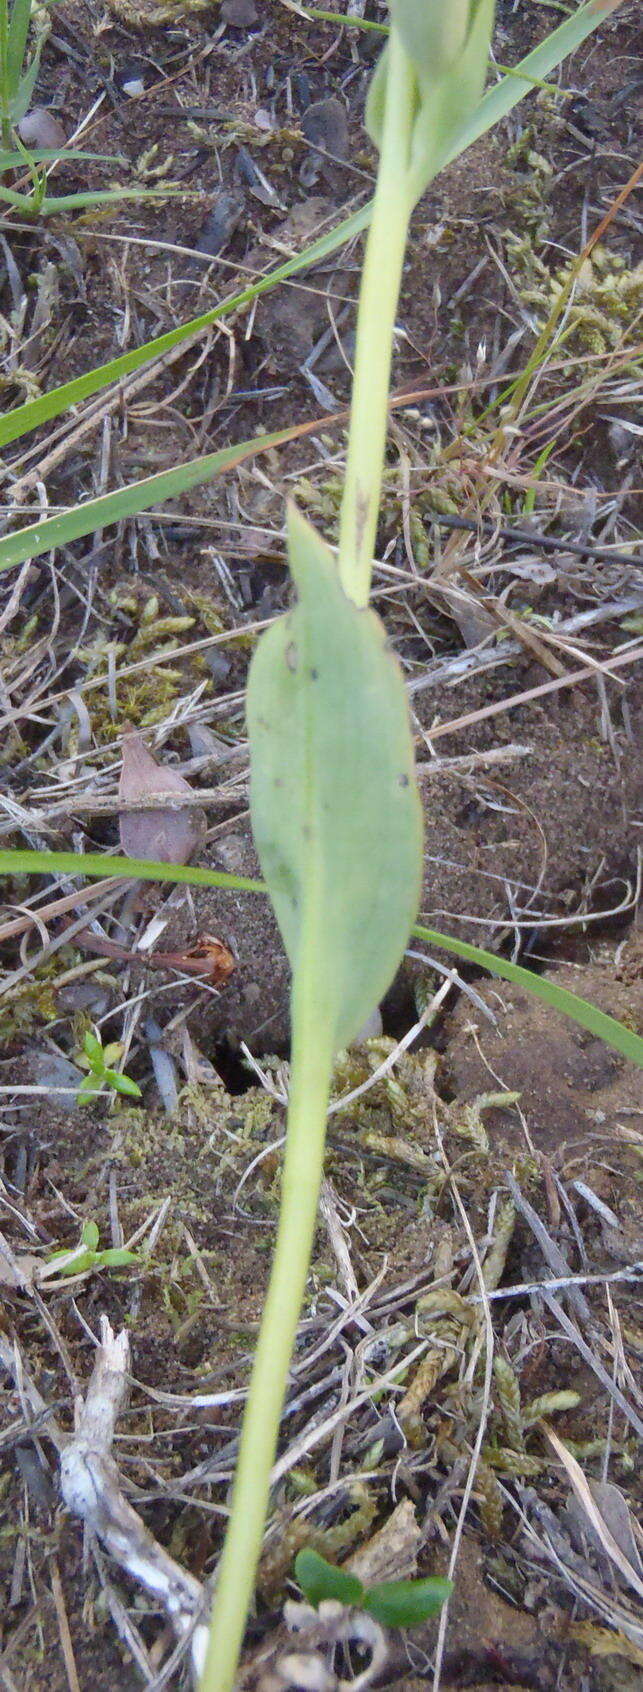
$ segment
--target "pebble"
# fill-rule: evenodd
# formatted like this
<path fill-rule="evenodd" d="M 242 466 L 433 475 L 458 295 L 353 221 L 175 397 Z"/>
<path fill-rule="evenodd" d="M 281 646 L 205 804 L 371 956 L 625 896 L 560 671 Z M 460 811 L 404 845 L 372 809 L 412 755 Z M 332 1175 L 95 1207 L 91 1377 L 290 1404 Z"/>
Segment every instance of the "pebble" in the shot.
<path fill-rule="evenodd" d="M 342 160 L 347 159 L 349 154 L 349 135 L 346 109 L 342 101 L 336 97 L 331 96 L 308 105 L 302 116 L 301 125 L 303 133 L 311 144 L 334 158 Z"/>
<path fill-rule="evenodd" d="M 310 82 L 306 73 L 302 71 L 297 71 L 292 74 L 291 80 L 293 92 L 300 110 L 302 111 L 309 107 L 311 102 L 311 95 Z"/>
<path fill-rule="evenodd" d="M 257 24 L 259 15 L 254 0 L 223 0 L 221 7 L 221 18 L 230 26 L 237 29 L 253 29 Z"/>
<path fill-rule="evenodd" d="M 146 67 L 144 62 L 136 59 L 130 59 L 119 64 L 114 73 L 114 85 L 126 98 L 139 99 L 146 89 Z"/>
<path fill-rule="evenodd" d="M 218 198 L 201 228 L 195 244 L 195 251 L 211 257 L 216 257 L 227 245 L 239 223 L 243 212 L 243 200 L 237 195 L 224 191 Z"/>
<path fill-rule="evenodd" d="M 84 1074 L 63 1055 L 55 1049 L 29 1042 L 24 1051 L 24 1056 L 28 1059 L 30 1084 L 46 1088 L 65 1089 L 69 1092 L 67 1098 L 52 1101 L 66 1109 L 77 1103 L 75 1095 L 85 1078 Z"/>
<path fill-rule="evenodd" d="M 17 127 L 19 136 L 25 146 L 49 149 L 65 148 L 67 139 L 66 133 L 58 119 L 47 107 L 35 107 L 22 118 Z"/>

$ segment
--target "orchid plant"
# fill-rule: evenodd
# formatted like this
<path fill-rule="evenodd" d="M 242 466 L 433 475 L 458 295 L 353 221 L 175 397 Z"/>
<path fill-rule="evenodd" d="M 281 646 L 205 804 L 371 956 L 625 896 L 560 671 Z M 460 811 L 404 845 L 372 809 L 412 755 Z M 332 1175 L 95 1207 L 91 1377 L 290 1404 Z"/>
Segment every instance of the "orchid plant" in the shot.
<path fill-rule="evenodd" d="M 390 0 L 390 31 L 368 95 L 367 125 L 380 157 L 374 201 L 304 255 L 308 265 L 370 222 L 359 303 L 351 419 L 337 555 L 296 509 L 287 514 L 288 559 L 297 601 L 264 633 L 252 661 L 247 695 L 252 825 L 265 885 L 191 866 L 109 858 L 109 874 L 269 891 L 292 969 L 290 1087 L 281 1207 L 271 1274 L 249 1388 L 225 1541 L 218 1574 L 200 1692 L 233 1692 L 261 1548 L 284 1395 L 312 1249 L 323 1164 L 327 1109 L 335 1054 L 354 1039 L 384 994 L 401 960 L 419 904 L 422 863 L 422 814 L 414 773 L 412 736 L 403 676 L 369 600 L 386 440 L 392 346 L 409 220 L 419 196 L 441 168 L 501 117 L 619 4 L 619 0 L 588 0 L 513 72 L 483 96 L 495 0 Z M 288 431 L 215 453 L 15 531 L 0 542 L 0 568 L 6 568 L 185 491 L 249 453 L 289 437 Z M 1 446 L 169 349 L 300 266 L 293 259 L 279 273 L 162 337 L 15 409 L 0 425 Z M 643 1041 L 631 1031 L 552 982 L 539 981 L 518 965 L 415 924 L 415 934 L 524 985 L 638 1062 L 643 1062 Z M 105 875 L 102 855 L 2 851 L 0 870 Z M 17 65 L 18 34 L 9 52 L 7 0 L 0 0 L 0 96 L 8 113 L 7 65 Z M 312 1594 L 337 1590 L 340 1573 L 309 1558 L 300 1567 L 302 1583 Z M 372 1609 L 391 1597 L 347 1582 L 347 1600 Z M 445 1591 L 408 1596 L 407 1616 L 447 1596 Z M 96 1076 L 100 1055 L 92 1047 L 89 1067 Z M 24 36 L 25 0 L 16 9 Z"/>

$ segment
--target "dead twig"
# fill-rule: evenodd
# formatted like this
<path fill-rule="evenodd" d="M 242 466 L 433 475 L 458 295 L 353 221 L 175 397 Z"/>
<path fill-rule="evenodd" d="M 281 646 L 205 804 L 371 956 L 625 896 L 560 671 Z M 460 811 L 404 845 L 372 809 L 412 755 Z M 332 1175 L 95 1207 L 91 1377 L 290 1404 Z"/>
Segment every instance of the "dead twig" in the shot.
<path fill-rule="evenodd" d="M 60 1477 L 63 1500 L 70 1513 L 79 1517 L 121 1566 L 154 1597 L 168 1617 L 180 1640 L 190 1640 L 194 1674 L 201 1672 L 207 1641 L 207 1627 L 203 1620 L 206 1596 L 200 1583 L 172 1559 L 147 1530 L 144 1523 L 123 1495 L 119 1472 L 110 1452 L 116 1424 L 128 1393 L 129 1341 L 125 1332 L 115 1336 L 106 1317 L 101 1318 L 101 1342 L 84 1403 L 76 1403 L 76 1428 L 61 1456 Z"/>

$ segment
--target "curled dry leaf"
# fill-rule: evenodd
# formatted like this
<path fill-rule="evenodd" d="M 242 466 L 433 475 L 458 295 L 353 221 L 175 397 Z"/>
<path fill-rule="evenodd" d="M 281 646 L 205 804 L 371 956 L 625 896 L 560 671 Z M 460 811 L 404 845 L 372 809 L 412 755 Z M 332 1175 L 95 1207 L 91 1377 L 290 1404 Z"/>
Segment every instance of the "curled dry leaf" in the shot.
<path fill-rule="evenodd" d="M 124 735 L 122 749 L 122 769 L 119 787 L 119 799 L 129 806 L 141 800 L 141 808 L 124 810 L 119 818 L 121 847 L 127 856 L 174 864 L 186 864 L 203 841 L 206 828 L 205 813 L 193 804 L 193 791 L 181 775 L 170 767 L 159 765 L 147 748 L 140 733 L 132 732 Z M 183 796 L 187 801 L 185 807 L 176 804 L 165 809 L 157 802 L 165 798 L 179 800 Z M 145 800 L 157 803 L 152 809 L 145 806 Z"/>
<path fill-rule="evenodd" d="M 144 963 L 150 968 L 172 968 L 200 979 L 212 986 L 223 986 L 236 967 L 233 955 L 225 945 L 214 936 L 207 934 L 198 937 L 194 944 L 185 951 L 141 953 L 127 948 L 102 936 L 95 935 L 88 929 L 76 934 L 76 942 L 95 954 L 131 964 Z"/>
<path fill-rule="evenodd" d="M 206 933 L 198 937 L 194 944 L 187 951 L 180 953 L 155 953 L 151 961 L 181 970 L 205 980 L 211 985 L 223 985 L 235 969 L 235 961 L 229 949 L 216 937 Z"/>

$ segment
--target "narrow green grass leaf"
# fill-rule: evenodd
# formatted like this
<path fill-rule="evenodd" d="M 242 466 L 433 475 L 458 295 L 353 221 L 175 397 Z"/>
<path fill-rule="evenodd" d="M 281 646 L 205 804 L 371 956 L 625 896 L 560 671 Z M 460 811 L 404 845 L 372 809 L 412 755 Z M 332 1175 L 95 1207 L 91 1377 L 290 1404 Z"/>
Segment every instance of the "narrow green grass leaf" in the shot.
<path fill-rule="evenodd" d="M 186 198 L 186 190 L 168 187 L 140 188 L 129 189 L 120 187 L 115 189 L 90 191 L 58 196 L 45 196 L 33 206 L 28 195 L 19 194 L 4 187 L 0 189 L 0 199 L 22 210 L 26 215 L 51 216 L 74 210 L 89 209 L 97 205 L 108 204 L 117 204 L 124 200 L 145 201 L 156 199 L 165 199 L 174 195 Z"/>
<path fill-rule="evenodd" d="M 18 529 L 0 541 L 0 572 L 59 546 L 149 509 L 154 505 L 178 496 L 191 488 L 242 461 L 245 457 L 279 444 L 291 437 L 292 431 L 287 429 L 256 437 L 240 445 L 222 449 L 80 504 L 54 517 Z"/>
<path fill-rule="evenodd" d="M 31 0 L 14 0 L 11 8 L 7 39 L 7 66 L 10 92 L 16 92 L 19 86 L 29 32 L 31 13 Z M 8 0 L 2 0 L 6 6 Z"/>
<path fill-rule="evenodd" d="M 502 957 L 418 923 L 412 930 L 413 935 L 432 947 L 436 946 L 519 986 L 606 1043 L 630 1061 L 643 1069 L 643 1039 L 629 1028 L 579 996 Z M 262 881 L 192 866 L 171 866 L 95 853 L 48 852 L 29 849 L 0 849 L 0 874 L 66 874 L 98 879 L 107 876 L 155 880 L 160 882 L 221 887 L 265 895 L 267 888 Z"/>
<path fill-rule="evenodd" d="M 209 310 L 129 351 L 14 409 L 0 420 L 0 448 L 87 398 L 209 328 L 219 319 L 241 309 L 292 276 L 320 262 L 344 243 L 360 233 L 368 224 L 369 207 L 364 207 L 291 259 L 286 261 L 256 281 L 221 300 Z"/>
<path fill-rule="evenodd" d="M 189 865 L 169 865 L 151 860 L 137 860 L 119 856 L 111 857 L 106 853 L 92 853 L 54 852 L 32 849 L 0 849 L 0 875 L 40 875 L 47 874 L 72 875 L 91 879 L 109 877 L 150 880 L 180 884 L 195 885 L 264 894 L 268 891 L 262 881 Z"/>
<path fill-rule="evenodd" d="M 302 14 L 311 20 L 315 20 L 332 23 L 336 27 L 341 23 L 341 27 L 354 28 L 364 31 L 377 33 L 386 37 L 389 33 L 389 26 L 378 22 L 368 20 L 358 15 L 345 15 L 339 14 L 335 11 L 307 7 L 302 9 Z"/>
<path fill-rule="evenodd" d="M 13 409 L 0 422 L 0 448 L 141 367 L 211 326 L 215 321 L 241 309 L 277 285 L 327 257 L 366 228 L 371 216 L 371 201 L 295 257 L 248 286 L 221 300 L 212 309 L 44 394 Z M 489 89 L 442 161 L 440 168 L 450 162 L 507 115 L 531 89 L 534 81 L 545 79 L 570 52 L 574 51 L 622 0 L 589 0 L 495 86 Z"/>
<path fill-rule="evenodd" d="M 12 87 L 10 105 L 10 115 L 13 123 L 17 124 L 26 113 L 31 103 L 32 97 L 39 71 L 41 53 L 45 38 L 43 34 L 38 43 L 28 66 L 17 79 L 12 81 Z"/>
<path fill-rule="evenodd" d="M 115 164 L 127 162 L 120 156 L 96 153 L 80 149 L 59 147 L 57 148 L 33 148 L 21 150 L 0 150 L 0 174 L 9 169 L 24 168 L 26 152 L 31 163 L 37 164 L 55 161 L 91 161 Z"/>
<path fill-rule="evenodd" d="M 533 996 L 538 997 L 552 1008 L 569 1017 L 597 1038 L 602 1040 L 638 1066 L 643 1068 L 643 1039 L 616 1019 L 610 1016 L 579 996 L 523 967 L 476 946 L 417 924 L 412 933 L 429 945 L 450 951 L 458 957 L 489 970 L 493 974 L 515 983 Z"/>
<path fill-rule="evenodd" d="M 374 611 L 358 608 L 342 591 L 333 555 L 309 523 L 291 506 L 288 523 L 289 561 L 298 596 L 296 607 L 266 630 L 252 659 L 247 686 L 247 716 L 251 763 L 250 808 L 255 844 L 293 971 L 301 965 L 311 910 L 317 909 L 314 979 L 320 1022 L 331 1028 L 335 1050 L 350 1044 L 383 995 L 401 961 L 419 901 L 422 860 L 422 815 L 415 780 L 408 707 L 401 669 L 387 645 L 386 631 Z"/>
<path fill-rule="evenodd" d="M 329 1562 L 311 1548 L 304 1548 L 297 1555 L 294 1566 L 296 1578 L 309 1603 L 316 1609 L 323 1600 L 332 1599 L 347 1606 L 361 1606 L 364 1595 L 363 1584 L 356 1575 Z"/>

